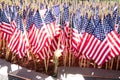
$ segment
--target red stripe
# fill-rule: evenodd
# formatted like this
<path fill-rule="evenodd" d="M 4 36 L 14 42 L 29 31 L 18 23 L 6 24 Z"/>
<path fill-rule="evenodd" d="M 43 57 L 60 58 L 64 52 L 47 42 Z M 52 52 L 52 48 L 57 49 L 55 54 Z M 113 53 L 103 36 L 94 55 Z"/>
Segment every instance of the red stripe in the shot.
<path fill-rule="evenodd" d="M 118 34 L 114 31 L 110 32 L 107 36 L 108 42 L 111 49 L 111 53 L 110 55 L 111 59 L 113 57 L 115 57 L 120 54 L 120 44 L 119 39 L 120 41 Z"/>
<path fill-rule="evenodd" d="M 93 57 L 93 61 L 94 59 L 95 61 L 98 65 L 102 65 L 105 61 L 106 60 L 108 55 L 109 55 L 110 51 L 109 46 L 107 43 L 107 39 L 106 39 L 102 42 L 101 43 Z"/>

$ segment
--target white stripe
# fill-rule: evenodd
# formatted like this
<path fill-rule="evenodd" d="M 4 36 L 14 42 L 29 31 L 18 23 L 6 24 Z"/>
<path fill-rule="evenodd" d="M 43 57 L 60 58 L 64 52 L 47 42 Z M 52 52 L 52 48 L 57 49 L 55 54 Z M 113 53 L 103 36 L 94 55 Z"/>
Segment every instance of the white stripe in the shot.
<path fill-rule="evenodd" d="M 89 54 L 90 53 L 92 55 L 94 55 L 91 53 L 90 52 L 92 49 L 93 49 L 93 52 L 94 54 L 94 51 L 96 48 L 94 50 L 93 47 L 94 47 L 94 46 L 96 43 L 97 39 L 95 38 L 94 37 L 93 35 L 89 42 L 88 46 L 90 46 L 89 50 L 88 47 L 86 50 L 88 49 L 87 53 L 86 54 L 87 57 Z M 93 42 L 92 44 L 91 46 L 91 42 Z M 90 57 L 90 56 L 89 55 L 89 57 Z"/>
<path fill-rule="evenodd" d="M 102 61 L 105 60 L 105 58 L 108 54 L 110 52 L 109 48 L 100 60 L 100 61 L 96 63 L 99 65 L 100 65 L 104 62 Z"/>
<path fill-rule="evenodd" d="M 98 54 L 97 59 L 95 61 L 98 62 L 98 60 L 102 60 L 100 59 L 102 55 L 103 56 L 104 53 L 104 57 L 102 57 L 102 59 L 105 58 L 105 55 L 107 55 L 106 53 L 103 52 L 106 50 L 106 48 L 109 46 L 107 44 L 105 44 L 106 40 L 103 41 L 101 45 L 103 46 L 101 48 L 100 50 L 102 49 L 102 51 L 100 51 L 100 53 Z M 102 61 L 101 62 L 102 62 Z"/>
<path fill-rule="evenodd" d="M 14 36 L 16 36 L 17 30 L 15 30 L 15 31 L 11 37 L 10 41 L 8 45 L 8 47 L 10 47 L 12 43 L 13 39 L 14 41 Z"/>
<path fill-rule="evenodd" d="M 45 43 L 44 43 L 47 38 L 46 34 L 44 33 L 46 33 L 45 30 L 46 29 L 43 29 L 44 31 L 41 30 L 41 37 L 39 39 L 39 44 L 36 46 L 34 47 L 36 47 L 35 52 L 39 52 L 40 49 L 41 51 L 41 49 Z"/>
<path fill-rule="evenodd" d="M 115 53 L 119 54 L 115 49 L 111 42 L 110 42 L 108 38 L 108 43 L 110 47 Z M 114 54 L 110 54 L 114 57 L 116 56 Z"/>
<path fill-rule="evenodd" d="M 112 34 L 115 38 L 120 45 L 120 40 L 116 35 L 114 32 L 114 31 L 111 32 Z M 108 33 L 108 35 L 109 35 L 109 34 Z"/>
<path fill-rule="evenodd" d="M 41 54 L 43 53 L 38 52 L 40 53 L 38 53 L 42 59 L 46 58 Z"/>
<path fill-rule="evenodd" d="M 88 50 L 88 48 L 90 45 L 90 44 L 94 37 L 92 36 L 89 41 L 85 48 L 84 50 L 83 48 L 83 52 L 84 54 L 87 49 L 88 51 L 86 52 L 89 52 L 90 51 L 93 44 L 91 46 Z M 93 43 L 95 42 L 94 40 Z"/>
<path fill-rule="evenodd" d="M 98 47 L 100 43 L 100 41 L 96 38 L 95 37 L 95 42 L 97 39 L 97 43 L 95 43 L 96 45 L 95 44 L 94 48 L 91 53 L 90 56 L 90 57 L 94 56 L 92 55 L 96 53 L 96 51 L 94 50 L 98 49 Z M 93 59 L 93 58 L 92 57 L 92 59 Z"/>
<path fill-rule="evenodd" d="M 43 47 L 47 38 L 46 34 L 45 36 L 43 35 L 42 35 L 39 43 L 37 49 L 35 49 L 35 52 L 39 52 Z"/>
<path fill-rule="evenodd" d="M 83 37 L 82 45 L 80 47 L 79 53 L 80 53 L 85 43 L 86 39 L 88 35 L 87 32 L 84 38 Z"/>
<path fill-rule="evenodd" d="M 120 52 L 120 47 L 118 45 L 110 35 L 108 35 L 108 36 L 115 45 Z M 118 51 L 116 54 L 119 55 Z"/>
<path fill-rule="evenodd" d="M 16 42 L 17 39 L 20 34 L 20 32 L 16 30 L 18 32 L 13 34 L 15 34 L 13 37 L 13 39 L 11 39 L 12 41 L 10 46 L 13 47 Z"/>
<path fill-rule="evenodd" d="M 93 61 L 95 59 L 98 54 L 99 56 L 99 53 L 98 53 L 102 47 L 103 43 L 103 41 L 98 48 L 94 56 L 93 57 Z"/>

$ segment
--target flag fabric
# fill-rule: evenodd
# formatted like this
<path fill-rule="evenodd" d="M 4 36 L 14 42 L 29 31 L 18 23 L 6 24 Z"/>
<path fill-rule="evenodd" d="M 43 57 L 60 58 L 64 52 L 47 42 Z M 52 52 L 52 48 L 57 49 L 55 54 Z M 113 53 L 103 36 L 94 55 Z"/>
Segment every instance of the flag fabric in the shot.
<path fill-rule="evenodd" d="M 98 65 L 102 65 L 106 61 L 119 55 L 120 55 L 120 38 L 117 32 L 118 30 L 119 23 L 120 23 L 118 19 L 118 24 L 116 29 L 114 29 L 115 24 L 117 21 L 117 17 L 119 18 L 120 16 L 117 16 L 118 7 L 115 3 L 114 8 L 112 15 L 108 14 L 109 15 L 104 16 L 104 20 L 103 24 L 98 14 L 99 12 L 99 7 L 95 7 L 91 6 L 92 9 L 95 13 L 95 15 L 90 17 L 90 19 L 88 19 L 88 13 L 85 13 L 82 17 L 80 10 L 77 10 L 76 13 L 69 13 L 69 7 L 71 7 L 71 4 L 67 5 L 68 4 L 64 3 L 63 8 L 63 12 L 61 15 L 60 6 L 61 5 L 54 5 L 50 10 L 46 4 L 41 4 L 39 7 L 42 9 L 46 6 L 46 10 L 41 10 L 42 16 L 39 9 L 35 10 L 30 9 L 31 3 L 23 10 L 23 15 L 22 15 L 18 12 L 21 11 L 23 6 L 23 2 L 24 1 L 20 0 L 20 6 L 14 5 L 5 5 L 5 2 L 1 3 L 2 5 L 2 9 L 0 9 L 0 34 L 1 34 L 0 38 L 1 38 L 8 41 L 8 46 L 10 50 L 17 54 L 19 58 L 21 58 L 25 56 L 28 51 L 29 48 L 34 55 L 38 55 L 41 60 L 49 57 L 54 55 L 54 51 L 58 49 L 58 47 L 62 48 L 63 52 L 66 48 L 68 52 L 73 52 L 80 60 L 82 55 L 86 56 L 85 57 L 85 58 L 94 60 Z M 62 27 L 60 24 L 61 16 L 62 14 Z M 58 46 L 59 40 L 60 42 L 60 46 Z M 25 27 L 23 24 L 26 24 L 26 29 Z M 36 4 L 36 3 L 37 2 L 33 3 Z"/>
<path fill-rule="evenodd" d="M 10 49 L 12 51 L 17 54 L 19 58 L 21 58 L 25 56 L 27 52 L 28 46 L 26 45 L 27 41 L 26 43 L 24 32 L 22 20 L 22 16 L 19 14 L 17 14 L 17 19 L 15 20 L 11 23 L 13 27 L 14 25 L 15 28 L 11 36 L 10 40 L 8 44 L 8 46 Z"/>
<path fill-rule="evenodd" d="M 63 16 L 62 20 L 63 18 L 62 23 L 64 27 L 65 32 L 67 32 L 69 27 L 69 7 L 66 5 L 64 5 L 63 9 L 64 7 L 64 10 L 62 18 Z"/>
<path fill-rule="evenodd" d="M 54 31 L 55 28 L 55 24 L 52 22 L 54 22 L 54 18 L 53 18 L 51 13 L 49 10 L 48 15 L 47 13 L 43 23 L 43 28 L 42 26 L 41 31 L 44 31 L 42 32 L 41 33 L 40 40 L 41 40 L 37 46 L 36 50 L 34 51 L 39 52 L 46 46 L 49 46 L 51 44 L 51 40 L 55 37 L 54 36 L 55 31 L 54 33 L 55 29 Z M 44 24 L 44 22 L 45 22 L 45 23 Z"/>
<path fill-rule="evenodd" d="M 81 10 L 77 10 L 75 15 L 76 17 L 76 22 L 75 20 L 77 27 L 78 32 L 80 35 L 82 28 L 83 16 L 79 15 L 81 14 L 80 11 Z"/>
<path fill-rule="evenodd" d="M 116 31 L 117 31 L 119 35 L 120 32 L 120 26 L 119 28 L 120 24 L 120 15 L 118 15 L 117 20 L 118 27 Z"/>
<path fill-rule="evenodd" d="M 58 39 L 58 38 L 60 34 L 60 27 L 55 23 L 55 19 L 52 14 L 51 11 L 47 11 L 49 12 L 47 13 L 45 18 L 44 21 L 43 27 L 42 32 L 43 30 L 44 32 L 43 41 L 41 40 L 37 46 L 36 44 L 37 48 L 35 48 L 37 52 L 39 55 L 40 56 L 42 56 L 41 59 L 43 58 L 47 58 L 48 57 L 53 56 L 54 51 L 57 49 Z M 43 36 L 43 32 L 41 33 Z M 40 38 L 39 41 L 41 38 L 40 36 Z"/>
<path fill-rule="evenodd" d="M 75 55 L 77 58 L 78 56 L 78 52 L 79 48 L 78 50 L 79 47 L 78 46 L 81 46 L 78 44 L 80 44 L 82 39 L 81 39 L 83 36 L 81 33 L 82 28 L 83 16 L 81 16 L 80 10 L 77 10 L 75 15 L 76 17 L 75 23 L 77 27 L 76 26 L 78 33 L 79 37 L 79 41 L 77 45 L 77 52 Z"/>
<path fill-rule="evenodd" d="M 87 27 L 86 26 L 85 33 L 86 35 L 83 36 L 87 36 L 86 39 L 85 46 L 82 50 L 82 53 L 88 60 L 89 58 L 87 55 L 93 52 L 91 51 L 93 50 L 95 45 L 96 45 L 97 40 L 94 36 L 93 33 L 95 26 L 94 20 L 93 16 L 91 16 Z M 80 58 L 81 58 L 81 56 L 77 56 Z"/>
<path fill-rule="evenodd" d="M 54 7 L 53 5 L 52 12 L 55 18 L 56 27 L 55 30 L 56 34 L 55 32 L 56 36 L 59 36 L 61 31 L 60 18 L 60 5 L 55 5 Z"/>
<path fill-rule="evenodd" d="M 58 17 L 60 13 L 60 5 L 55 5 L 54 7 L 53 5 L 52 11 L 55 16 Z"/>
<path fill-rule="evenodd" d="M 110 59 L 117 56 L 118 55 L 120 55 L 120 49 L 119 51 L 120 45 L 119 39 L 120 41 L 118 33 L 114 30 L 114 27 L 110 25 L 112 23 L 112 19 L 110 13 L 108 16 L 107 14 L 105 21 L 104 19 L 105 23 L 105 30 L 107 38 L 107 40 L 109 44 L 111 51 L 110 56 L 109 54 L 108 59 Z"/>
<path fill-rule="evenodd" d="M 33 24 L 33 13 L 35 13 L 30 10 L 28 14 L 28 17 L 26 19 L 26 29 L 29 42 L 30 46 L 30 50 L 32 47 L 32 41 L 35 39 L 33 38 L 35 35 L 35 29 L 34 31 L 35 27 Z"/>
<path fill-rule="evenodd" d="M 47 12 L 44 20 L 46 27 L 47 28 L 51 38 L 53 38 L 54 35 L 55 37 L 55 26 L 56 28 L 55 24 L 55 20 L 56 20 L 52 13 L 51 14 L 51 10 L 47 10 L 49 11 Z"/>
<path fill-rule="evenodd" d="M 80 42 L 79 34 L 77 28 L 78 30 L 76 23 L 75 22 L 76 18 L 75 20 L 75 14 L 73 14 L 72 17 L 72 29 L 71 27 L 72 31 L 72 37 L 71 35 L 72 39 L 72 43 L 71 41 L 73 52 L 74 50 L 74 55 L 77 51 L 77 47 Z"/>
<path fill-rule="evenodd" d="M 17 11 L 16 12 L 15 6 L 11 5 L 13 6 L 9 6 L 9 10 L 10 20 L 11 21 L 15 20 L 16 15 Z"/>
<path fill-rule="evenodd" d="M 83 18 L 82 27 L 80 34 L 81 33 L 82 34 L 81 39 L 81 41 L 77 48 L 78 50 L 77 49 L 78 53 L 77 56 L 80 56 L 83 50 L 83 48 L 84 48 L 87 41 L 88 33 L 85 32 L 85 30 L 88 25 L 88 14 L 86 13 Z"/>
<path fill-rule="evenodd" d="M 117 20 L 117 15 L 118 7 L 115 3 L 112 15 L 112 26 L 115 26 L 115 24 Z"/>
<path fill-rule="evenodd" d="M 10 36 L 12 33 L 11 26 L 9 21 L 6 15 L 5 14 L 5 10 L 0 10 L 1 15 L 0 16 L 1 16 L 1 20 L 0 29 L 2 35 L 1 38 L 5 40 L 9 40 Z"/>
<path fill-rule="evenodd" d="M 65 35 L 66 39 L 65 41 L 66 41 L 65 45 L 68 51 L 70 47 L 70 34 L 69 21 L 70 23 L 69 18 L 69 8 L 64 2 L 63 10 L 64 8 L 64 11 L 62 17 L 62 27 L 64 30 Z"/>
<path fill-rule="evenodd" d="M 47 36 L 46 38 L 45 35 L 46 37 L 46 32 L 44 26 L 43 28 L 42 20 L 40 14 L 38 9 L 33 17 L 32 11 L 30 14 L 29 12 L 29 16 L 30 16 L 28 20 L 31 21 L 26 23 L 29 25 L 27 25 L 30 29 L 28 31 L 29 42 L 31 45 L 31 50 L 34 54 L 38 54 L 42 60 L 43 56 L 40 56 L 38 53 L 40 52 L 37 52 L 40 47 L 42 47 L 43 48 L 45 44 Z"/>
<path fill-rule="evenodd" d="M 98 18 L 97 22 L 99 23 L 96 23 L 96 26 L 94 30 L 93 34 L 95 37 L 96 38 L 97 38 L 96 44 L 93 49 L 91 53 L 87 55 L 87 56 L 95 61 L 95 64 L 96 62 L 99 66 L 100 65 L 104 64 L 107 58 L 110 53 L 110 49 L 108 44 L 107 41 L 104 30 L 102 23 L 100 18 Z"/>
<path fill-rule="evenodd" d="M 29 46 L 28 41 L 26 38 L 26 34 L 24 29 L 22 17 L 21 15 L 18 15 L 17 19 L 16 23 L 17 21 L 17 26 L 19 27 L 17 27 L 20 31 L 20 35 L 18 49 L 18 54 L 19 58 L 21 58 L 25 56 L 28 51 Z"/>
<path fill-rule="evenodd" d="M 45 44 L 47 44 L 42 48 L 43 49 L 39 51 L 39 56 L 44 56 L 41 58 L 47 58 L 54 55 L 54 53 L 53 55 L 54 51 L 58 48 L 58 41 L 62 39 L 59 38 L 62 36 L 61 33 L 61 29 L 60 24 L 56 22 L 56 19 L 58 19 L 57 17 L 55 20 L 55 14 L 54 17 L 50 10 L 46 13 L 46 16 L 44 20 L 45 24 L 44 25 L 46 26 L 44 26 L 47 31 L 48 32 L 46 33 L 50 35 L 47 35 L 48 37 L 48 38 Z M 63 45 L 60 45 L 60 49 L 62 47 L 63 49 Z M 56 16 L 58 15 L 57 13 Z M 50 29 L 51 27 L 51 31 Z M 48 33 L 52 33 L 50 34 Z"/>
<path fill-rule="evenodd" d="M 62 40 L 64 39 L 64 34 L 63 33 L 62 26 L 60 24 L 60 16 L 61 18 L 60 13 L 61 15 L 60 10 L 60 5 L 55 5 L 54 7 L 53 5 L 52 12 L 56 20 L 55 21 L 56 26 L 55 29 L 55 34 L 57 35 L 55 35 L 51 45 L 50 47 L 53 54 L 54 52 L 54 51 L 58 49 L 58 48 L 64 50 L 64 44 Z M 57 45 L 60 44 L 59 46 Z M 59 42 L 60 42 L 60 43 L 59 44 Z"/>
<path fill-rule="evenodd" d="M 60 5 L 56 5 L 52 7 L 52 12 L 54 16 L 56 19 L 56 23 L 59 24 L 60 24 Z"/>

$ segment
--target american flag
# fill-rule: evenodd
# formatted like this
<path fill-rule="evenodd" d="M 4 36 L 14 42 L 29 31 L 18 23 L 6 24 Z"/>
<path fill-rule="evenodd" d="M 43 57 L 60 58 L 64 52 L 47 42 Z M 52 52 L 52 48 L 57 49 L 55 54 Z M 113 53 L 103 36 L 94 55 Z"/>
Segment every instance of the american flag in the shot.
<path fill-rule="evenodd" d="M 28 50 L 29 45 L 27 44 L 28 42 L 26 38 L 26 36 L 23 24 L 22 17 L 21 15 L 18 15 L 17 19 L 16 23 L 17 21 L 17 26 L 19 27 L 17 27 L 20 31 L 21 32 L 20 35 L 18 49 L 18 54 L 19 58 L 20 58 L 24 57 Z"/>
<path fill-rule="evenodd" d="M 94 30 L 93 34 L 95 37 L 95 39 L 97 38 L 97 41 L 96 39 L 95 41 L 95 45 L 96 44 L 93 49 L 91 53 L 89 55 L 88 53 L 88 57 L 89 57 L 95 61 L 95 63 L 97 63 L 99 65 L 105 64 L 103 63 L 105 62 L 107 58 L 110 53 L 110 49 L 108 44 L 107 41 L 104 30 L 102 23 L 100 18 L 99 17 L 97 22 L 99 23 L 96 23 L 96 26 Z"/>
<path fill-rule="evenodd" d="M 62 18 L 63 19 L 62 22 L 63 27 L 65 32 L 66 38 L 69 38 L 69 32 L 70 34 L 69 29 L 70 31 L 69 24 L 69 7 L 66 6 L 66 4 L 64 4 L 64 10 Z"/>
<path fill-rule="evenodd" d="M 44 20 L 46 27 L 48 30 L 49 33 L 52 39 L 53 36 L 55 36 L 55 26 L 56 28 L 55 24 L 55 20 L 56 20 L 52 13 L 51 14 L 51 10 L 47 10 L 49 11 L 46 13 L 46 16 Z"/>
<path fill-rule="evenodd" d="M 45 46 L 48 46 L 51 45 L 51 42 L 54 37 L 54 34 L 55 34 L 55 24 L 54 24 L 54 19 L 51 12 L 49 10 L 48 13 L 46 15 L 45 19 L 44 20 L 45 23 L 44 23 L 42 28 L 41 31 L 44 31 L 41 33 L 41 39 L 40 39 L 41 41 L 39 42 L 39 44 L 37 45 L 38 46 L 36 50 L 37 52 L 40 52 Z M 43 33 L 44 32 L 44 33 Z"/>
<path fill-rule="evenodd" d="M 35 28 L 36 28 L 34 24 L 33 26 L 34 20 L 33 15 L 34 17 L 34 10 L 33 12 L 30 8 L 28 15 L 26 19 L 26 29 L 28 33 L 28 37 L 30 46 L 30 49 L 32 47 L 32 43 L 34 39 L 35 35 Z"/>
<path fill-rule="evenodd" d="M 82 51 L 82 55 L 83 53 L 85 57 L 88 58 L 90 57 L 86 56 L 91 53 L 93 49 L 93 48 L 96 44 L 97 40 L 94 36 L 93 33 L 95 27 L 95 23 L 93 17 L 94 16 L 91 16 L 88 24 L 90 26 L 87 26 L 85 30 L 86 33 L 85 34 L 87 35 L 86 40 L 85 44 L 86 42 L 85 46 Z"/>
<path fill-rule="evenodd" d="M 53 56 L 54 51 L 57 49 L 58 42 L 58 38 L 60 35 L 60 27 L 53 22 L 55 22 L 55 18 L 53 16 L 51 12 L 48 12 L 48 13 L 44 21 L 45 21 L 45 24 L 44 29 L 46 30 L 47 34 L 46 35 L 46 39 L 43 39 L 47 41 L 43 44 L 45 44 L 43 48 L 42 47 L 41 51 L 39 47 L 39 54 L 45 56 L 43 57 L 48 57 Z"/>
<path fill-rule="evenodd" d="M 46 53 L 46 48 L 45 47 L 48 40 L 48 37 L 47 32 L 43 24 L 42 19 L 38 10 L 37 11 L 34 17 L 35 31 L 36 33 L 35 34 L 33 44 L 34 42 L 33 52 L 38 54 L 40 57 L 40 59 L 44 59 L 46 56 L 45 57 Z M 43 50 L 44 49 L 45 48 L 44 54 L 43 52 L 41 52 L 41 50 Z M 39 49 L 40 51 L 38 51 Z M 43 53 L 43 56 L 42 54 Z"/>
<path fill-rule="evenodd" d="M 117 15 L 118 7 L 115 3 L 113 12 L 112 17 L 112 26 L 114 27 L 117 19 Z M 111 23 L 110 22 L 110 24 L 111 24 Z"/>
<path fill-rule="evenodd" d="M 52 12 L 53 14 L 56 19 L 56 24 L 58 24 L 59 26 L 60 22 L 60 5 L 55 5 L 54 7 L 53 5 Z"/>
<path fill-rule="evenodd" d="M 82 36 L 81 32 L 82 28 L 83 16 L 82 17 L 79 10 L 77 10 L 75 15 L 76 17 L 75 23 L 77 27 L 76 26 L 78 33 L 79 37 L 79 41 L 77 45 L 77 52 L 78 52 L 79 48 L 78 50 L 78 46 L 81 46 L 78 44 L 80 44 Z M 77 54 L 76 52 L 76 57 L 78 57 L 78 53 Z"/>
<path fill-rule="evenodd" d="M 69 7 L 65 6 L 64 7 L 63 18 L 62 17 L 63 21 L 62 22 L 64 23 L 62 23 L 65 27 L 64 26 L 65 30 L 65 31 L 69 29 L 67 29 L 69 26 Z"/>
<path fill-rule="evenodd" d="M 105 23 L 105 31 L 107 36 L 107 40 L 109 44 L 111 51 L 110 56 L 109 54 L 108 59 L 110 59 L 114 57 L 115 57 L 120 54 L 120 49 L 119 51 L 120 46 L 120 42 L 119 39 L 120 41 L 118 33 L 115 31 L 113 26 L 109 24 L 113 22 L 111 22 L 112 20 L 110 13 L 108 16 L 107 14 L 105 21 L 104 19 Z"/>
<path fill-rule="evenodd" d="M 9 40 L 10 36 L 12 33 L 11 26 L 9 21 L 7 17 L 7 15 L 5 15 L 5 10 L 0 10 L 1 16 L 0 14 L 1 18 L 1 22 L 2 22 L 0 25 L 0 30 L 2 35 L 1 38 L 5 40 Z"/>
<path fill-rule="evenodd" d="M 28 21 L 27 22 L 27 26 L 28 36 L 29 42 L 31 46 L 31 48 L 30 46 L 31 50 L 34 54 L 38 54 L 39 55 L 37 52 L 37 51 L 41 45 L 43 48 L 42 43 L 43 42 L 44 44 L 44 37 L 46 34 L 45 33 L 45 29 L 41 27 L 44 25 L 42 25 L 42 21 L 41 17 L 39 13 L 39 10 L 37 10 L 34 16 L 33 13 L 35 12 L 30 11 L 27 19 Z M 40 56 L 41 59 L 43 56 Z"/>
<path fill-rule="evenodd" d="M 59 39 L 59 38 L 61 34 L 60 35 L 61 31 L 60 24 L 59 23 L 55 23 L 55 18 L 53 17 L 56 17 L 52 15 L 51 11 L 48 11 L 46 14 L 46 18 L 44 19 L 45 25 L 44 23 L 45 26 L 43 27 L 47 30 L 46 33 L 47 31 L 46 37 L 47 35 L 46 40 L 45 44 L 47 44 L 42 48 L 42 52 L 40 49 L 39 54 L 39 56 L 44 56 L 42 58 L 53 56 L 54 51 L 56 50 L 58 46 L 57 47 Z M 58 19 L 57 17 L 56 19 Z M 51 31 L 50 29 L 51 27 Z M 47 38 L 48 36 L 48 40 Z M 50 33 L 52 34 L 49 34 Z"/>
<path fill-rule="evenodd" d="M 119 35 L 120 31 L 120 26 L 119 28 L 120 24 L 120 14 L 117 18 L 118 23 L 117 21 L 118 27 L 118 29 L 116 30 L 118 33 Z"/>
<path fill-rule="evenodd" d="M 59 15 L 61 14 L 60 11 L 60 5 L 57 5 L 53 6 L 52 10 L 53 14 L 56 19 L 55 23 L 56 21 L 56 26 L 55 30 L 56 34 L 55 32 L 56 36 L 55 35 L 53 40 L 50 48 L 51 48 L 51 52 L 52 50 L 54 54 L 54 51 L 58 48 L 62 48 L 60 49 L 64 50 L 64 42 L 63 44 L 64 38 L 64 33 L 62 29 L 61 30 L 60 20 L 61 16 Z M 58 42 L 60 42 L 60 45 L 58 47 Z"/>
<path fill-rule="evenodd" d="M 25 38 L 24 30 L 22 21 L 22 17 L 18 12 L 16 21 L 14 21 L 12 22 L 12 26 L 16 27 L 14 31 L 11 36 L 10 40 L 8 44 L 8 46 L 11 50 L 11 51 L 15 52 L 18 56 L 20 58 L 24 57 L 27 52 L 28 46 L 26 41 Z"/>
<path fill-rule="evenodd" d="M 78 32 L 77 28 L 78 30 L 77 26 L 78 27 L 76 23 L 75 22 L 76 18 L 75 20 L 75 14 L 73 14 L 72 17 L 72 37 L 71 35 L 72 39 L 72 43 L 71 41 L 72 45 L 72 47 L 74 51 L 75 54 L 77 50 L 77 45 L 78 45 L 80 40 Z"/>
<path fill-rule="evenodd" d="M 78 11 L 77 9 L 76 14 L 76 23 L 78 32 L 80 35 L 80 33 L 82 29 L 82 25 L 83 17 L 79 14 L 81 14 L 79 9 Z"/>
<path fill-rule="evenodd" d="M 16 14 L 15 16 L 16 11 L 14 6 L 9 6 L 9 10 L 10 20 L 11 21 L 15 20 Z"/>
<path fill-rule="evenodd" d="M 64 2 L 63 10 L 64 8 L 64 12 L 62 14 L 62 23 L 61 21 L 62 25 L 62 29 L 64 29 L 63 32 L 65 36 L 65 41 L 64 39 L 65 43 L 65 51 L 67 51 L 67 53 L 70 49 L 69 50 L 70 46 L 71 43 L 69 42 L 71 41 L 70 38 L 70 31 L 69 22 L 70 24 L 69 16 L 70 18 L 69 13 L 69 8 Z"/>
<path fill-rule="evenodd" d="M 88 25 L 88 16 L 87 12 L 84 16 L 82 24 L 82 28 L 81 32 L 82 36 L 81 37 L 81 41 L 77 48 L 78 49 L 78 53 L 77 56 L 80 56 L 83 50 L 83 48 L 84 48 L 87 41 L 88 33 L 85 32 L 85 30 Z"/>
<path fill-rule="evenodd" d="M 32 26 L 34 19 L 33 21 L 34 10 L 33 12 L 30 8 L 28 15 L 27 14 L 26 25 L 26 30 L 28 31 L 32 28 L 31 24 Z M 25 15 L 24 13 L 23 15 Z"/>
<path fill-rule="evenodd" d="M 53 5 L 52 11 L 55 16 L 58 17 L 60 13 L 60 5 L 55 5 L 54 7 Z"/>
<path fill-rule="evenodd" d="M 33 37 L 34 37 L 34 40 L 32 41 L 32 45 L 37 45 L 38 42 L 39 44 L 39 40 L 38 40 L 40 36 L 41 33 L 39 33 L 41 28 L 43 25 L 42 24 L 42 20 L 38 10 L 37 10 L 33 20 L 34 20 L 34 24 L 35 28 L 33 29 L 35 29 L 35 33 Z"/>

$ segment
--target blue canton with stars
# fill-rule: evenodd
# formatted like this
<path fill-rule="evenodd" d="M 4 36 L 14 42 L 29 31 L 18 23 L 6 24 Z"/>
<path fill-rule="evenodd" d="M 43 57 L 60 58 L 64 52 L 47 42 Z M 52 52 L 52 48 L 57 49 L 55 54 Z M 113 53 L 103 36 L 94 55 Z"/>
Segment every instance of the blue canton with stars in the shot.
<path fill-rule="evenodd" d="M 35 26 L 39 29 L 41 29 L 42 25 L 42 20 L 40 15 L 39 10 L 37 10 L 35 15 L 34 18 L 34 22 Z"/>
<path fill-rule="evenodd" d="M 100 18 L 98 24 L 95 28 L 93 34 L 95 37 L 101 41 L 103 41 L 104 40 L 106 36 L 105 35 L 104 29 Z"/>
<path fill-rule="evenodd" d="M 55 21 L 55 19 L 53 15 L 50 10 L 49 10 L 46 15 L 45 19 L 44 20 L 45 23 L 47 24 L 51 23 Z"/>
<path fill-rule="evenodd" d="M 111 32 L 111 31 L 115 29 L 110 25 L 111 23 L 111 19 L 109 13 L 108 15 L 104 17 L 104 25 L 105 33 L 107 34 Z"/>
<path fill-rule="evenodd" d="M 22 31 L 23 33 L 24 31 L 23 27 L 22 16 L 19 14 L 18 13 L 16 21 L 17 25 L 16 27 Z"/>

